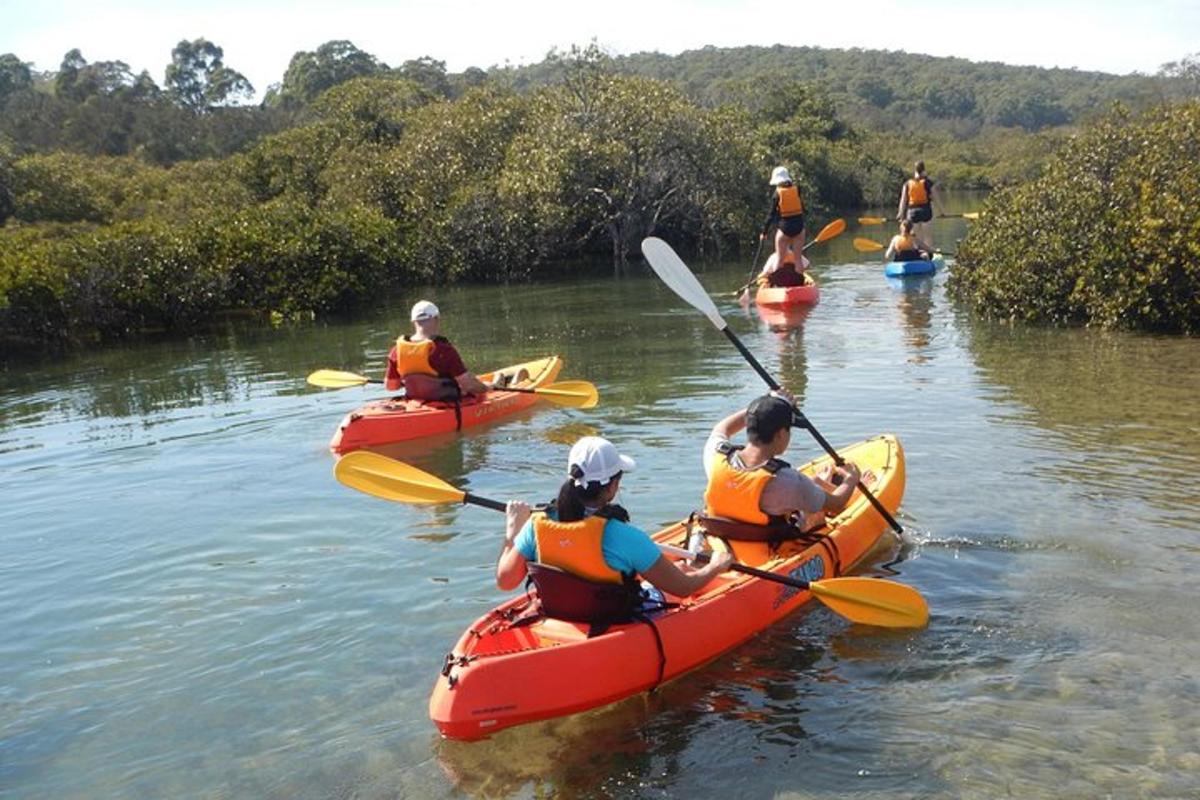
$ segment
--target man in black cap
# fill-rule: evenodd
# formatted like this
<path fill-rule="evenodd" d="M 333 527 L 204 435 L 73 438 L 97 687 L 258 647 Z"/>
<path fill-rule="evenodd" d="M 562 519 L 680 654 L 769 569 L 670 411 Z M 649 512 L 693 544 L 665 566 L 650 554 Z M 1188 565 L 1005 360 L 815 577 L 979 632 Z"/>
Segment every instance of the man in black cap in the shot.
<path fill-rule="evenodd" d="M 704 447 L 704 461 L 708 482 L 705 494 L 705 516 L 733 522 L 745 527 L 729 526 L 726 532 L 732 538 L 786 539 L 789 531 L 799 532 L 824 525 L 825 514 L 836 514 L 848 503 L 861 478 L 858 466 L 848 462 L 842 467 L 828 467 L 814 479 L 800 473 L 778 457 L 786 451 L 795 414 L 791 398 L 781 391 L 755 398 L 746 409 L 735 413 L 717 423 Z M 747 444 L 735 446 L 730 439 L 745 428 Z"/>

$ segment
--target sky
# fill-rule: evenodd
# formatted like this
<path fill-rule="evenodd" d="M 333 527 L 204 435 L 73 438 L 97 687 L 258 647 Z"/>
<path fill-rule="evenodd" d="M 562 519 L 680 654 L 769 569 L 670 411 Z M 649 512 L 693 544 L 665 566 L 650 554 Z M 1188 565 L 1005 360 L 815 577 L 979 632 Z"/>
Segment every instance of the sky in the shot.
<path fill-rule="evenodd" d="M 446 62 L 448 70 L 539 62 L 549 49 L 595 41 L 613 55 L 651 50 L 671 54 L 705 46 L 786 45 L 899 50 L 988 61 L 1124 73 L 1156 71 L 1164 63 L 1200 51 L 1200 0 L 1148 0 L 1142 3 L 1110 0 L 1006 0 L 983 3 L 970 0 L 799 2 L 751 0 L 608 0 L 586 4 L 565 0 L 439 0 L 325 0 L 209 0 L 185 3 L 174 0 L 0 0 L 0 54 L 11 52 L 41 70 L 56 69 L 66 51 L 78 47 L 88 61 L 122 60 L 137 72 L 146 68 L 160 84 L 173 46 L 182 39 L 206 38 L 224 48 L 226 64 L 249 77 L 259 94 L 281 78 L 293 53 L 343 38 L 391 65 L 426 55 Z"/>

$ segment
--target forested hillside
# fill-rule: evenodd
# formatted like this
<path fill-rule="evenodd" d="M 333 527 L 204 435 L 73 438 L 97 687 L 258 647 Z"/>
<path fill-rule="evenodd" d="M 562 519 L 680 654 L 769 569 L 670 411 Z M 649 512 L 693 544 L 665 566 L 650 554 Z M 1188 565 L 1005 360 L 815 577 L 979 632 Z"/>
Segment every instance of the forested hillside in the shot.
<path fill-rule="evenodd" d="M 606 257 L 619 267 L 647 234 L 668 236 L 686 251 L 732 252 L 755 242 L 768 204 L 766 178 L 773 166 L 787 163 L 802 187 L 812 229 L 843 209 L 891 202 L 913 158 L 923 157 L 944 184 L 990 186 L 1031 181 L 1067 132 L 1110 99 L 1138 106 L 1198 91 L 1197 63 L 1184 59 L 1154 78 L 1014 68 L 892 53 L 777 48 L 698 51 L 673 58 L 645 55 L 611 59 L 594 46 L 551 55 L 533 67 L 448 74 L 443 63 L 424 57 L 393 67 L 341 40 L 297 53 L 258 106 L 243 105 L 254 90 L 214 43 L 199 39 L 175 45 L 161 85 L 120 62 L 91 62 L 72 49 L 54 74 L 38 74 L 12 53 L 0 58 L 0 340 L 27 343 L 121 336 L 149 328 L 190 330 L 223 309 L 240 308 L 306 315 L 346 311 L 416 281 L 522 279 L 558 269 L 569 259 Z"/>

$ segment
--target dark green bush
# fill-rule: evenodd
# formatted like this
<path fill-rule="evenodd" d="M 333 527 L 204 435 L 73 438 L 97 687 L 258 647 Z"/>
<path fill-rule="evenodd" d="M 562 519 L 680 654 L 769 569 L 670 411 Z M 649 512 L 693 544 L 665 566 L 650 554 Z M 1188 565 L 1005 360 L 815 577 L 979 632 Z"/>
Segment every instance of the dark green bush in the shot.
<path fill-rule="evenodd" d="M 954 294 L 987 315 L 1017 319 L 1172 332 L 1200 333 L 1200 138 L 1200 101 L 1155 109 L 1135 119 L 1120 108 L 1070 141 L 1050 162 L 1040 178 L 989 197 L 985 215 L 962 242 L 949 284 Z"/>

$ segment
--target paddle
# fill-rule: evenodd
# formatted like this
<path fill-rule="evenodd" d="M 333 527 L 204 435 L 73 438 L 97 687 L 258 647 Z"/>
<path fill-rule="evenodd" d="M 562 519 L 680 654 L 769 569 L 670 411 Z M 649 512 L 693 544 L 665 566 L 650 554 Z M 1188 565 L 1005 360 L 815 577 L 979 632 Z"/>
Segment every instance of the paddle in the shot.
<path fill-rule="evenodd" d="M 765 230 L 760 236 L 751 264 L 747 287 L 751 286 L 756 282 L 757 264 L 766 235 Z M 745 305 L 748 301 L 748 289 L 742 289 L 736 293 L 739 297 L 739 303 Z"/>
<path fill-rule="evenodd" d="M 712 300 L 691 271 L 667 243 L 655 237 L 649 237 L 642 241 L 642 250 L 650 265 L 663 281 L 679 296 L 707 317 L 731 342 L 751 366 L 772 390 L 777 390 L 781 387 L 748 350 L 723 319 Z M 794 409 L 795 424 L 808 430 L 821 447 L 840 467 L 845 461 L 799 409 Z M 860 483 L 859 488 L 867 499 L 897 533 L 903 533 L 902 527 L 866 486 Z"/>
<path fill-rule="evenodd" d="M 585 409 L 595 407 L 598 402 L 598 392 L 594 385 L 586 381 L 563 381 L 536 388 L 516 387 L 496 387 L 495 391 L 506 391 L 535 394 L 542 396 L 551 403 L 564 406 Z M 325 369 L 320 369 L 308 375 L 306 380 L 310 384 L 324 388 L 338 389 L 369 384 L 382 384 L 383 381 L 351 372 Z"/>
<path fill-rule="evenodd" d="M 839 218 L 832 221 L 821 230 L 814 239 L 806 243 L 801 251 L 801 255 L 815 244 L 822 243 L 838 236 L 845 230 L 846 224 L 844 219 Z M 758 282 L 752 270 L 751 282 L 734 292 L 729 293 L 730 296 L 736 295 L 740 297 L 743 292 L 747 293 Z M 757 262 L 757 253 L 754 261 Z"/>
<path fill-rule="evenodd" d="M 875 252 L 886 249 L 885 246 L 872 240 L 861 237 L 856 237 L 853 242 L 854 248 L 860 252 Z M 957 253 L 937 250 L 933 255 L 941 255 L 951 257 L 955 257 Z"/>
<path fill-rule="evenodd" d="M 966 212 L 955 214 L 939 214 L 937 218 L 963 218 L 969 220 L 978 220 L 983 212 Z M 893 220 L 883 217 L 860 217 L 856 220 L 863 225 L 874 225 L 883 224 Z"/>
<path fill-rule="evenodd" d="M 928 621 L 928 609 L 924 598 L 912 587 L 881 579 L 845 577 L 808 581 L 735 563 L 732 570 L 802 590 L 807 590 L 837 613 L 854 622 L 885 627 L 923 627 Z M 463 491 L 433 475 L 406 464 L 370 451 L 358 450 L 345 455 L 335 464 L 334 473 L 337 480 L 347 486 L 370 495 L 397 502 L 412 504 L 463 503 L 503 512 L 507 504 Z M 707 561 L 709 556 L 658 543 L 660 550 L 670 555 Z"/>

